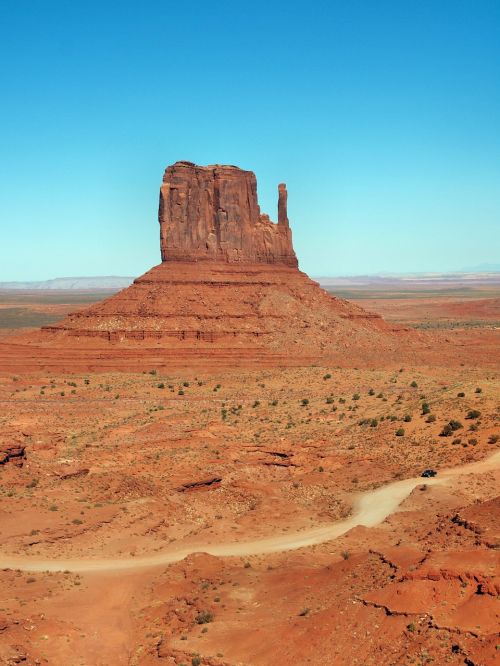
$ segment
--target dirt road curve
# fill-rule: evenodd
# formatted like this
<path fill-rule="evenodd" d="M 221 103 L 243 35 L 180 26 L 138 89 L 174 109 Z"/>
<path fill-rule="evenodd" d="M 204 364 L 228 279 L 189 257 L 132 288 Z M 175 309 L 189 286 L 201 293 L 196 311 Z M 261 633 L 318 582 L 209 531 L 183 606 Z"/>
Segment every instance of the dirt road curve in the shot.
<path fill-rule="evenodd" d="M 491 471 L 500 468 L 500 450 L 483 461 L 441 471 L 437 477 L 425 480 L 420 477 L 398 481 L 361 495 L 357 500 L 352 515 L 344 520 L 294 533 L 261 538 L 249 541 L 210 544 L 196 543 L 163 551 L 154 555 L 124 558 L 92 559 L 68 559 L 44 560 L 26 557 L 18 558 L 0 555 L 0 567 L 30 571 L 108 572 L 145 568 L 166 565 L 178 561 L 195 552 L 204 552 L 219 557 L 256 555 L 291 550 L 322 543 L 335 539 L 358 525 L 369 527 L 375 526 L 396 510 L 403 500 L 407 498 L 414 488 L 424 482 L 428 485 L 445 484 L 453 478 L 461 475 Z"/>

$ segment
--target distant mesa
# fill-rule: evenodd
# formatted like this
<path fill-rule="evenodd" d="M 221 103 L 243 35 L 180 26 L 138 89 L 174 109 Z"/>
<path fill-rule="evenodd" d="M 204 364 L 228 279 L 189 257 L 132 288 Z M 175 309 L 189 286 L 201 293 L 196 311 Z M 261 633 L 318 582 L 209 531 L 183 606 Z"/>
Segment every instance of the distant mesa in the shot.
<path fill-rule="evenodd" d="M 255 174 L 233 166 L 198 166 L 190 162 L 177 162 L 165 170 L 160 192 L 159 212 L 161 263 L 115 295 L 25 338 L 24 344 L 37 346 L 23 351 L 25 362 L 32 358 L 34 366 L 76 368 L 142 369 L 149 363 L 154 367 L 191 366 L 195 364 L 224 366 L 247 365 L 303 365 L 323 357 L 344 363 L 349 357 L 377 363 L 382 352 L 391 354 L 399 349 L 399 334 L 379 317 L 350 302 L 331 296 L 298 268 L 287 211 L 287 190 L 284 184 L 278 185 L 278 218 L 275 224 L 259 208 Z"/>
<path fill-rule="evenodd" d="M 287 213 L 287 193 L 285 184 L 278 185 L 278 221 L 275 225 L 266 214 L 261 214 L 257 196 L 257 185 L 255 173 L 232 166 L 215 165 L 202 167 L 189 162 L 180 161 L 165 170 L 160 192 L 159 217 L 162 261 L 221 261 L 231 263 L 255 263 L 282 264 L 296 268 L 298 264 L 292 245 L 292 240 Z"/>

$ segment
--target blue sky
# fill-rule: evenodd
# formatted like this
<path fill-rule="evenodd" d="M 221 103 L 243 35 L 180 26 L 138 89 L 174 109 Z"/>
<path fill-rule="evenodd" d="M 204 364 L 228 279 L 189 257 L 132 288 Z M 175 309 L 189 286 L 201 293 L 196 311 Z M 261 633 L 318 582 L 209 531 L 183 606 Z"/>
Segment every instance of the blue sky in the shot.
<path fill-rule="evenodd" d="M 21 280 L 82 275 L 138 275 L 159 261 L 157 202 L 163 168 L 178 160 L 234 164 L 257 172 L 261 209 L 276 219 L 277 183 L 286 181 L 289 193 L 289 215 L 301 268 L 313 275 L 363 274 L 381 271 L 444 271 L 498 261 L 500 242 L 500 3 L 496 0 L 346 0 L 339 2 L 227 2 L 109 1 L 3 0 L 0 4 L 0 129 L 0 280 Z"/>

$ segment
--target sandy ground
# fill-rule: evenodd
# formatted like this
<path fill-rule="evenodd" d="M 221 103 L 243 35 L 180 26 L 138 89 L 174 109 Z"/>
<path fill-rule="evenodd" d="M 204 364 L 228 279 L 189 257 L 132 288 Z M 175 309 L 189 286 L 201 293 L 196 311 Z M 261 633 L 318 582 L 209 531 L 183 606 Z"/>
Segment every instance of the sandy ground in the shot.
<path fill-rule="evenodd" d="M 494 328 L 464 327 L 437 335 L 425 361 L 338 366 L 252 369 L 192 368 L 174 372 L 148 365 L 138 372 L 59 372 L 46 370 L 0 373 L 0 583 L 0 664 L 38 664 L 88 666 L 267 666 L 278 663 L 325 665 L 495 664 L 498 656 L 499 534 L 499 415 L 498 336 Z M 441 347 L 449 336 L 463 341 L 462 358 L 443 364 Z M 434 480 L 420 477 L 426 467 L 438 470 Z"/>

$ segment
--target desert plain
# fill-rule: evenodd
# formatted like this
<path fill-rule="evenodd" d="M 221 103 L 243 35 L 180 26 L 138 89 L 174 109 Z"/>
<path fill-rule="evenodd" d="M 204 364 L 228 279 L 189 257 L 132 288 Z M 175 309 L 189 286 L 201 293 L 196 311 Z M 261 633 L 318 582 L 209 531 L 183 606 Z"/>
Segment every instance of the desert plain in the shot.
<path fill-rule="evenodd" d="M 363 292 L 363 305 L 391 319 L 437 329 L 424 332 L 461 341 L 454 363 L 441 364 L 439 348 L 419 366 L 379 362 L 376 367 L 310 364 L 306 367 L 218 369 L 210 366 L 174 371 L 148 366 L 137 372 L 58 372 L 28 371 L 2 372 L 0 387 L 1 412 L 0 579 L 0 663 L 100 665 L 119 664 L 222 665 L 251 664 L 494 664 L 498 655 L 498 438 L 498 371 L 490 352 L 495 343 L 498 294 L 491 285 L 486 296 L 441 294 L 429 297 L 419 289 L 412 296 Z M 9 304 L 48 318 L 74 311 L 101 295 L 60 292 L 3 297 Z M 367 509 L 355 523 L 360 501 L 377 506 L 376 492 L 389 487 L 387 516 L 371 525 Z M 443 329 L 441 301 L 460 301 L 468 318 L 447 313 L 448 326 Z M 17 340 L 20 332 L 6 326 L 3 341 Z M 426 467 L 439 471 L 434 479 L 418 478 Z M 459 428 L 442 437 L 443 428 L 452 421 Z M 396 484 L 414 479 L 399 490 Z"/>

